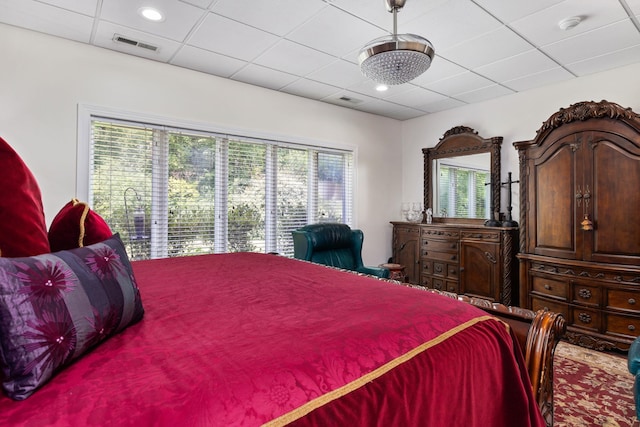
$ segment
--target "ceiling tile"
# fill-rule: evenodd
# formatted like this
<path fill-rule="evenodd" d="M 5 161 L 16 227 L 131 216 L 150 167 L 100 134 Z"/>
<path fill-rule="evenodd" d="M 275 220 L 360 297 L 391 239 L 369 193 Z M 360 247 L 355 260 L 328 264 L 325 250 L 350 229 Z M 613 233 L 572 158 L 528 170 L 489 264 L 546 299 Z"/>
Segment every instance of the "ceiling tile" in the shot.
<path fill-rule="evenodd" d="M 525 52 L 533 47 L 526 41 L 507 27 L 503 26 L 496 30 L 486 33 L 481 36 L 461 43 L 448 49 L 442 50 L 439 52 L 442 56 L 455 63 L 464 67 L 472 69 L 484 65 L 518 54 Z"/>
<path fill-rule="evenodd" d="M 151 4 L 146 0 L 102 0 L 101 19 L 120 25 L 138 29 L 151 34 L 181 42 L 185 40 L 195 24 L 201 20 L 205 12 L 201 9 L 185 3 L 172 0 L 154 0 L 152 5 L 164 14 L 165 18 L 162 22 L 153 22 L 145 19 L 137 12 L 140 8 Z"/>
<path fill-rule="evenodd" d="M 626 1 L 632 12 L 634 14 L 637 16 L 640 15 L 640 0 L 626 0 Z"/>
<path fill-rule="evenodd" d="M 205 9 L 206 9 L 214 2 L 211 0 L 179 0 L 179 1 L 190 4 Z"/>
<path fill-rule="evenodd" d="M 411 83 L 424 87 L 434 82 L 460 74 L 464 73 L 466 69 L 447 60 L 445 58 L 436 56 L 433 61 L 429 69 L 421 75 L 414 79 Z"/>
<path fill-rule="evenodd" d="M 573 77 L 571 73 L 562 68 L 558 67 L 553 69 L 507 81 L 506 80 L 503 84 L 515 91 L 523 91 L 543 86 L 557 83 L 571 79 Z"/>
<path fill-rule="evenodd" d="M 377 88 L 379 84 L 371 80 L 367 80 L 354 85 L 346 87 L 352 91 L 376 98 L 387 99 L 401 93 L 411 90 L 416 87 L 410 84 L 389 85 L 386 91 L 378 91 Z"/>
<path fill-rule="evenodd" d="M 209 13 L 204 21 L 188 40 L 188 44 L 214 52 L 240 59 L 249 61 L 255 58 L 266 49 L 275 44 L 279 39 L 278 37 L 260 30 L 212 13 Z M 233 37 L 228 36 L 233 33 Z"/>
<path fill-rule="evenodd" d="M 313 0 L 271 0 L 267 1 L 245 0 L 219 0 L 211 10 L 215 13 L 257 28 L 280 36 L 284 36 L 327 6 L 323 1 Z"/>
<path fill-rule="evenodd" d="M 291 94 L 313 99 L 323 99 L 341 91 L 340 88 L 311 80 L 305 79 L 299 79 L 281 89 L 284 92 Z"/>
<path fill-rule="evenodd" d="M 373 101 L 357 105 L 354 108 L 361 111 L 368 112 L 373 114 L 382 115 L 399 120 L 406 120 L 424 115 L 424 112 L 404 106 L 392 103 L 382 100 L 375 100 Z"/>
<path fill-rule="evenodd" d="M 349 62 L 344 60 L 336 60 L 336 61 L 308 75 L 307 78 L 334 86 L 345 88 L 359 84 L 368 80 L 367 78 L 363 76 L 358 65 Z"/>
<path fill-rule="evenodd" d="M 287 39 L 329 54 L 339 57 L 363 46 L 371 39 L 385 35 L 376 27 L 358 18 L 340 11 L 332 6 L 322 10 L 311 19 L 287 35 Z"/>
<path fill-rule="evenodd" d="M 424 105 L 421 109 L 422 110 L 429 113 L 433 113 L 459 107 L 466 105 L 464 102 L 450 98 L 445 98 L 445 99 L 428 104 Z"/>
<path fill-rule="evenodd" d="M 234 80 L 243 82 L 275 90 L 277 90 L 290 84 L 299 78 L 298 77 L 290 74 L 257 65 L 249 64 L 231 77 Z"/>
<path fill-rule="evenodd" d="M 310 73 L 316 69 L 327 65 L 336 60 L 334 57 L 288 40 L 284 39 L 278 42 L 253 61 L 254 63 L 300 76 L 304 76 Z"/>
<path fill-rule="evenodd" d="M 566 65 L 567 68 L 576 75 L 581 76 L 616 68 L 631 64 L 637 62 L 634 58 L 640 58 L 640 45 L 629 48 L 610 52 L 604 55 L 590 58 L 586 60 L 573 63 Z"/>
<path fill-rule="evenodd" d="M 618 0 L 567 0 L 512 23 L 512 28 L 525 37 L 528 41 L 537 46 L 542 46 L 578 35 L 595 29 L 627 18 L 628 16 Z M 558 23 L 563 19 L 579 15 L 583 20 L 579 25 L 572 29 L 566 31 L 559 28 Z"/>
<path fill-rule="evenodd" d="M 465 72 L 457 75 L 450 78 L 437 81 L 426 86 L 429 89 L 442 94 L 450 96 L 475 90 L 490 86 L 494 84 L 491 80 L 476 74 L 470 71 Z"/>
<path fill-rule="evenodd" d="M 447 99 L 447 97 L 423 88 L 415 87 L 410 90 L 401 93 L 388 98 L 389 101 L 418 109 L 423 109 L 425 105 L 427 105 Z"/>
<path fill-rule="evenodd" d="M 246 62 L 233 58 L 190 46 L 184 46 L 177 52 L 171 61 L 172 64 L 183 67 L 227 78 L 234 74 L 247 64 Z"/>
<path fill-rule="evenodd" d="M 71 11 L 83 14 L 89 16 L 95 17 L 98 0 L 85 0 L 81 1 L 73 0 L 38 0 L 42 3 L 48 4 L 65 9 Z M 25 3 L 24 0 L 21 0 L 21 3 Z"/>
<path fill-rule="evenodd" d="M 555 60 L 561 63 L 571 63 L 588 59 L 594 56 L 600 56 L 609 53 L 612 49 L 619 50 L 638 45 L 640 45 L 640 34 L 630 20 L 623 20 L 611 25 L 603 27 L 548 45 L 541 47 L 542 50 Z"/>
<path fill-rule="evenodd" d="M 95 36 L 94 44 L 105 48 L 157 61 L 168 61 L 175 53 L 179 49 L 180 44 L 172 40 L 165 39 L 146 33 L 141 32 L 111 23 L 104 21 L 99 23 Z M 118 43 L 113 40 L 114 34 L 118 34 L 127 38 L 158 47 L 157 51 L 153 51 L 124 43 Z"/>
<path fill-rule="evenodd" d="M 560 3 L 565 0 L 537 0 L 533 1 L 525 0 L 511 0 L 507 1 L 503 0 L 474 0 L 475 3 L 504 23 L 509 23 L 513 21 L 524 17 L 551 6 L 555 4 Z"/>
<path fill-rule="evenodd" d="M 387 11 L 384 1 L 358 0 L 325 0 L 329 3 L 377 26 L 391 33 L 393 28 L 393 14 Z M 450 0 L 433 0 L 425 1 L 413 0 L 407 2 L 403 8 L 398 11 L 397 16 L 397 21 L 399 27 L 405 23 L 449 1 Z M 400 33 L 405 32 L 398 28 Z"/>
<path fill-rule="evenodd" d="M 5 0 L 0 3 L 0 21 L 12 25 L 50 34 L 56 36 L 86 43 L 90 41 L 93 23 L 93 19 L 87 16 L 41 3 L 33 2 L 27 2 L 23 0 Z"/>
<path fill-rule="evenodd" d="M 538 73 L 558 67 L 558 64 L 542 53 L 533 49 L 530 51 L 504 59 L 482 67 L 478 67 L 475 71 L 484 76 L 497 82 L 512 80 L 524 76 Z"/>
<path fill-rule="evenodd" d="M 450 0 L 428 13 L 408 22 L 399 32 L 403 33 L 407 32 L 419 35 L 428 39 L 434 46 L 436 53 L 441 49 L 446 49 L 467 40 L 475 38 L 482 34 L 496 30 L 502 25 L 499 21 L 487 14 L 478 6 L 467 0 Z"/>
<path fill-rule="evenodd" d="M 473 103 L 480 102 L 496 98 L 514 93 L 514 91 L 506 87 L 497 84 L 469 92 L 459 94 L 454 97 L 467 103 Z"/>

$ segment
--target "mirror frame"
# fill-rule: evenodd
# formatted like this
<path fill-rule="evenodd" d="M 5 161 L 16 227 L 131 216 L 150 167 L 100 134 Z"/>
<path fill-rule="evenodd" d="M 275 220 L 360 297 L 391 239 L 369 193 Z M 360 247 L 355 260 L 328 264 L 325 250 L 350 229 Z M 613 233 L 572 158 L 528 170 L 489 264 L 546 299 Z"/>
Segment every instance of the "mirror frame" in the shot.
<path fill-rule="evenodd" d="M 495 212 L 500 212 L 501 194 L 500 190 L 501 186 L 501 161 L 500 154 L 503 137 L 499 136 L 485 139 L 478 135 L 478 132 L 471 128 L 463 126 L 456 126 L 445 132 L 435 147 L 422 149 L 424 158 L 424 202 L 425 210 L 430 206 L 433 210 L 432 189 L 432 166 L 433 160 L 443 158 L 456 157 L 490 152 L 491 197 L 494 211 L 491 215 L 491 219 L 495 218 Z M 440 222 L 483 223 L 488 219 L 437 217 L 433 216 Z"/>

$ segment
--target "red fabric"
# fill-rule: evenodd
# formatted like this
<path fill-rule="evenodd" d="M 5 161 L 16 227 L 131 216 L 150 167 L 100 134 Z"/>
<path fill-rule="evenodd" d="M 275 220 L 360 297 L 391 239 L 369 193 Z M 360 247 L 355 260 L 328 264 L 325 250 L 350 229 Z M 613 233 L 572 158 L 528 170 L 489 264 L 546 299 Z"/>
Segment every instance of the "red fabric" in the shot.
<path fill-rule="evenodd" d="M 51 223 L 48 234 L 48 238 L 52 253 L 53 252 L 78 248 L 101 242 L 112 236 L 112 232 L 108 225 L 101 216 L 89 208 L 87 203 L 81 202 L 76 199 L 73 199 L 60 210 Z"/>
<path fill-rule="evenodd" d="M 472 306 L 426 292 L 274 255 L 243 253 L 133 262 L 133 266 L 145 308 L 145 319 L 90 352 L 22 403 L 0 398 L 0 425 L 41 425 L 89 426 L 93 425 L 216 426 L 258 426 L 280 416 L 290 417 L 273 423 L 278 426 L 290 419 L 295 425 L 474 426 L 540 426 L 544 424 L 535 405 L 521 358 L 514 357 L 514 343 L 505 326 Z M 413 350 L 415 355 L 384 374 L 386 364 L 393 364 Z M 310 402 L 318 408 L 304 416 Z M 323 402 L 337 392 L 345 396 Z"/>
<path fill-rule="evenodd" d="M 49 247 L 45 219 L 40 190 L 35 178 L 21 158 L 9 145 L 5 140 L 0 137 L 0 256 L 7 257 L 14 257 L 31 256 L 49 252 Z"/>

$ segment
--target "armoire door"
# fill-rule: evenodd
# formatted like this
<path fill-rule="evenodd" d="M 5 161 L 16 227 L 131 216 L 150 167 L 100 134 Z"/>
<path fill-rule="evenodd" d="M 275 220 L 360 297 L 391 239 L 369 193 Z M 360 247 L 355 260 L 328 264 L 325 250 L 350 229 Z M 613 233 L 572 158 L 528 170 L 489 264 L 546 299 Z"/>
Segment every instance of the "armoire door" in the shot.
<path fill-rule="evenodd" d="M 583 142 L 581 136 L 572 134 L 563 137 L 556 143 L 534 149 L 528 162 L 530 173 L 528 194 L 534 197 L 529 197 L 527 232 L 529 236 L 527 251 L 534 254 L 571 259 L 582 259 L 583 233 L 577 233 L 580 220 L 577 214 L 583 203 L 584 191 L 583 184 L 577 182 L 579 177 L 582 182 L 583 170 L 582 159 Z"/>
<path fill-rule="evenodd" d="M 585 160 L 584 181 L 591 191 L 590 198 L 584 200 L 584 210 L 577 213 L 587 217 L 593 224 L 593 230 L 580 230 L 584 237 L 584 260 L 609 263 L 640 265 L 640 222 L 638 218 L 640 210 L 640 149 L 638 141 L 634 142 L 619 134 L 600 132 L 591 132 L 586 137 L 584 147 Z"/>

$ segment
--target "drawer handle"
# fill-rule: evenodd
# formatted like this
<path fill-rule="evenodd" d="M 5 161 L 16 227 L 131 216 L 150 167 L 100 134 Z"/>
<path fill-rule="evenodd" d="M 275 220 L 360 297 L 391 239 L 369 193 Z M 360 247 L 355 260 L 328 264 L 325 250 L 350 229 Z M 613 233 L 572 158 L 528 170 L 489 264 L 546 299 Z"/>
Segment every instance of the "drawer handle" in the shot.
<path fill-rule="evenodd" d="M 580 313 L 579 314 L 579 320 L 583 323 L 587 324 L 591 323 L 591 317 L 589 314 L 582 312 Z"/>
<path fill-rule="evenodd" d="M 580 289 L 578 293 L 581 298 L 586 299 L 590 299 L 592 295 L 590 291 L 590 290 L 583 288 L 581 289 Z"/>
<path fill-rule="evenodd" d="M 630 298 L 628 301 L 628 302 L 630 305 L 634 305 L 636 302 L 637 301 L 633 298 Z"/>
<path fill-rule="evenodd" d="M 636 329 L 634 325 L 628 325 L 628 330 L 631 331 L 635 331 L 635 329 Z"/>
<path fill-rule="evenodd" d="M 456 260 L 457 256 L 456 255 L 452 255 L 454 256 L 451 256 L 451 260 Z"/>
<path fill-rule="evenodd" d="M 544 287 L 545 290 L 551 290 L 551 286 L 549 284 L 545 284 Z"/>

